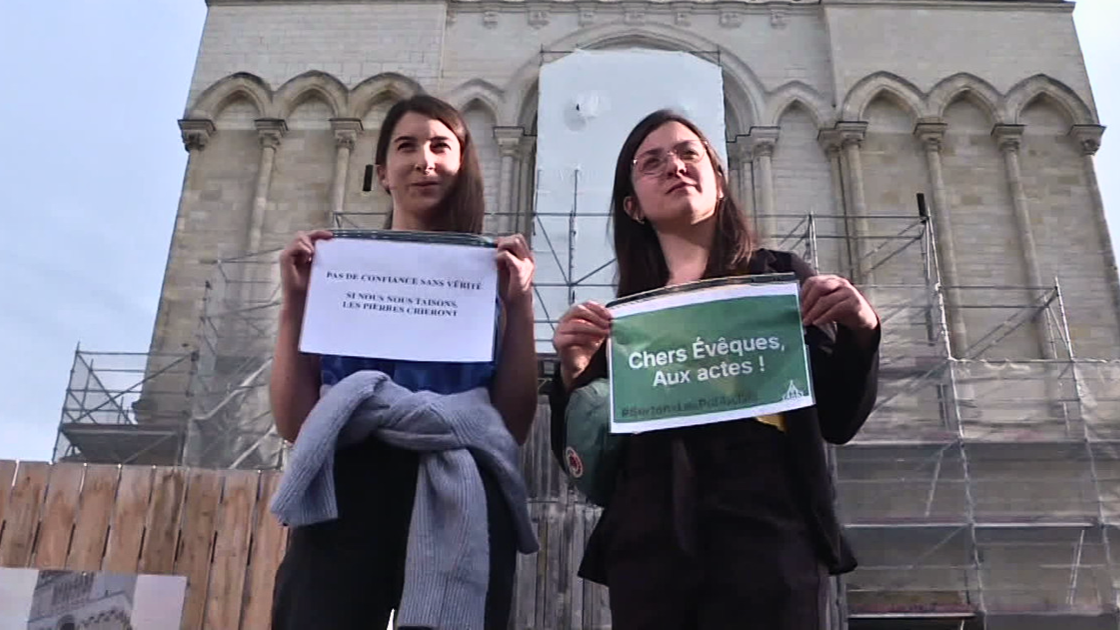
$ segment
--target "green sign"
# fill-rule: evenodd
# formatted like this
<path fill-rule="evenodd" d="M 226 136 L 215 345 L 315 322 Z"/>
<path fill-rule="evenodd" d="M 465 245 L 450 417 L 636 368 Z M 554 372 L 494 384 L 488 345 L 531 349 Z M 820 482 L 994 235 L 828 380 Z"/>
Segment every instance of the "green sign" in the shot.
<path fill-rule="evenodd" d="M 611 380 L 611 433 L 630 433 L 711 423 L 772 414 L 813 405 L 812 387 L 799 303 L 799 285 L 791 273 L 704 281 L 642 294 L 608 304 L 614 317 L 608 355 Z"/>

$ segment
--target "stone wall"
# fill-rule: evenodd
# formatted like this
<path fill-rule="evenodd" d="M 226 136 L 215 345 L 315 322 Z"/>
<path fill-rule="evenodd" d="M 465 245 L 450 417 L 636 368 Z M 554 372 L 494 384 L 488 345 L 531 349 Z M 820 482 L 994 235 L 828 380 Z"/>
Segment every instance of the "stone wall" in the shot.
<path fill-rule="evenodd" d="M 905 244 L 885 239 L 906 226 L 901 217 L 917 217 L 915 194 L 924 193 L 943 232 L 939 251 L 946 284 L 1009 287 L 1001 293 L 976 291 L 958 297 L 969 305 L 1028 304 L 1035 296 L 1027 285 L 1062 283 L 1077 354 L 1112 357 L 1118 352 L 1116 274 L 1087 160 L 1101 136 L 1067 4 L 973 2 L 938 8 L 894 1 L 795 5 L 780 2 L 667 5 L 652 3 L 582 6 L 528 2 L 487 5 L 463 2 L 294 2 L 245 4 L 215 0 L 211 4 L 184 119 L 184 133 L 191 155 L 152 349 L 173 349 L 191 342 L 208 260 L 281 245 L 293 230 L 326 224 L 341 209 L 345 225 L 380 226 L 389 199 L 376 183 L 362 190 L 381 118 L 391 101 L 420 90 L 436 93 L 463 109 L 479 147 L 486 182 L 489 229 L 530 228 L 536 81 L 540 65 L 576 48 L 654 47 L 690 51 L 724 67 L 731 174 L 744 203 L 772 244 L 798 242 L 787 233 L 804 228 L 798 215 L 815 214 L 820 267 L 883 284 L 925 282 L 921 250 L 911 245 L 863 277 L 852 256 L 873 262 Z M 1046 337 L 1040 326 L 1028 323 L 984 355 L 1005 358 L 1043 357 Z M 1014 314 L 997 309 L 951 311 L 965 349 Z M 257 134 L 274 135 L 281 125 L 265 199 L 256 199 L 263 153 Z M 338 119 L 362 121 L 358 132 L 342 130 Z M 1019 185 L 1012 182 L 1011 162 L 1018 163 Z"/>

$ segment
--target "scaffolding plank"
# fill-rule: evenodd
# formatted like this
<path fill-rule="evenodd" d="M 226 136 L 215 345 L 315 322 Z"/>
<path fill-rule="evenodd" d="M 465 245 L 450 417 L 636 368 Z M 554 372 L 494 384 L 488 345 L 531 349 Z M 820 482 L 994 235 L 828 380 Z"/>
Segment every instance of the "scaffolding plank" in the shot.
<path fill-rule="evenodd" d="M 12 460 L 0 460 L 0 525 L 4 522 L 8 500 L 11 492 L 13 480 L 17 469 L 18 463 Z M 4 530 L 0 529 L 0 541 L 2 541 L 3 531 Z"/>
<path fill-rule="evenodd" d="M 85 470 L 83 464 L 59 463 L 51 466 L 45 503 L 32 566 L 41 569 L 64 569 L 74 528 L 80 491 Z"/>
<path fill-rule="evenodd" d="M 33 546 L 49 476 L 50 465 L 43 462 L 21 462 L 16 470 L 3 525 L 3 538 L 0 542 L 0 567 L 26 568 L 32 557 Z"/>
<path fill-rule="evenodd" d="M 260 495 L 254 511 L 253 531 L 248 571 L 247 595 L 242 627 L 248 630 L 268 627 L 270 623 L 272 596 L 276 572 L 286 547 L 287 531 L 269 511 L 268 505 L 279 483 L 281 476 L 279 472 L 263 472 L 260 478 Z"/>
<path fill-rule="evenodd" d="M 563 607 L 555 589 L 561 584 L 560 572 L 563 565 L 561 558 L 565 550 L 565 529 L 564 525 L 567 515 L 547 504 L 545 508 L 545 515 L 548 521 L 547 560 L 547 567 L 545 575 L 545 587 L 541 590 L 542 596 L 541 608 L 544 612 L 544 618 L 538 627 L 547 627 L 549 620 L 562 620 Z"/>
<path fill-rule="evenodd" d="M 114 505 L 110 523 L 109 538 L 105 557 L 102 564 L 102 570 L 117 573 L 135 573 L 138 569 L 142 543 L 144 539 L 146 516 L 153 486 L 153 469 L 145 467 L 126 467 L 121 470 L 118 491 Z"/>
<path fill-rule="evenodd" d="M 191 469 L 188 474 L 188 481 L 183 508 L 182 527 L 180 532 L 179 545 L 174 564 L 174 574 L 187 576 L 187 589 L 181 625 L 181 630 L 200 630 L 203 626 L 211 564 L 212 548 L 216 530 L 217 516 L 223 488 L 223 471 L 199 469 Z"/>
<path fill-rule="evenodd" d="M 255 471 L 231 471 L 225 473 L 225 484 L 218 519 L 218 529 L 211 568 L 210 593 L 205 618 L 205 627 L 214 630 L 238 629 L 243 606 L 243 598 L 255 504 L 257 500 L 259 478 Z"/>
<path fill-rule="evenodd" d="M 169 574 L 173 573 L 183 497 L 186 484 L 186 474 L 184 470 L 166 467 L 158 467 L 153 470 L 152 491 L 145 519 L 145 530 L 139 563 L 139 572 L 151 574 Z"/>
<path fill-rule="evenodd" d="M 565 551 L 567 567 L 565 567 L 566 575 L 563 576 L 565 587 L 570 594 L 571 628 L 586 628 L 584 613 L 584 596 L 583 580 L 575 576 L 577 568 L 580 564 L 586 540 L 585 523 L 582 506 L 573 503 L 567 509 L 569 522 L 572 522 L 569 545 Z"/>
<path fill-rule="evenodd" d="M 114 501 L 120 476 L 120 468 L 112 465 L 88 465 L 83 481 L 73 538 L 65 565 L 68 570 L 97 571 L 101 565 L 107 542 Z"/>
<path fill-rule="evenodd" d="M 516 595 L 515 600 L 515 628 L 528 628 L 539 627 L 536 621 L 536 611 L 537 573 L 542 553 L 517 556 L 516 581 L 514 587 Z M 539 504 L 535 502 L 530 502 L 529 507 L 530 516 L 538 539 L 543 546 L 545 540 L 543 536 Z"/>

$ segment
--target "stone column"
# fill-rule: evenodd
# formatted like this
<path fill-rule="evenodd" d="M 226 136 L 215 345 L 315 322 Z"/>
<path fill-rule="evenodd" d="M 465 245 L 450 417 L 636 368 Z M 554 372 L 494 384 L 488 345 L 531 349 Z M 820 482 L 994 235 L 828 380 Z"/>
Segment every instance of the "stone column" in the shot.
<path fill-rule="evenodd" d="M 1021 145 L 1024 129 L 1022 125 L 995 125 L 992 134 L 1004 157 L 1005 168 L 1020 245 L 1023 252 L 1028 284 L 1035 290 L 1044 286 L 1043 285 L 1025 190 L 1023 185 L 1020 158 Z M 1055 354 L 1052 345 L 1052 337 L 1043 321 L 1036 319 L 1039 331 L 1043 359 L 1053 359 Z"/>
<path fill-rule="evenodd" d="M 339 118 L 330 120 L 336 143 L 336 159 L 331 192 L 330 207 L 326 221 L 325 227 L 329 229 L 336 227 L 336 218 L 344 212 L 351 153 L 363 128 L 361 119 Z"/>
<path fill-rule="evenodd" d="M 751 129 L 749 137 L 749 151 L 756 161 L 758 168 L 758 182 L 759 194 L 757 215 L 761 220 L 758 225 L 764 239 L 771 239 L 776 236 L 777 222 L 774 195 L 774 187 L 772 167 L 772 159 L 774 150 L 779 137 L 779 127 L 760 127 Z"/>
<path fill-rule="evenodd" d="M 287 130 L 286 123 L 280 119 L 257 119 L 255 123 L 261 148 L 260 158 L 246 244 L 246 253 L 256 253 L 260 250 L 264 222 L 268 200 L 268 194 L 271 183 L 275 152 Z"/>
<path fill-rule="evenodd" d="M 843 180 L 843 171 L 841 161 L 841 140 L 839 132 L 834 129 L 821 129 L 818 134 L 818 142 L 828 158 L 830 167 L 832 200 L 832 215 L 824 225 L 835 226 L 840 225 L 840 219 L 846 212 L 845 186 Z M 853 264 L 850 246 L 850 239 L 844 239 L 843 244 L 836 247 L 836 257 L 828 264 L 836 263 L 842 268 L 846 262 L 849 271 Z M 820 254 L 818 251 L 818 263 L 827 268 L 820 260 Z M 821 225 L 818 219 L 818 232 Z"/>
<path fill-rule="evenodd" d="M 535 154 L 536 136 L 526 136 L 521 137 L 520 163 L 518 167 L 517 195 L 515 199 L 517 210 L 514 216 L 515 221 L 512 227 L 513 231 L 522 233 L 528 239 L 532 235 L 535 209 L 535 197 L 536 175 L 533 158 Z"/>
<path fill-rule="evenodd" d="M 207 145 L 211 136 L 215 133 L 215 127 L 212 121 L 208 119 L 183 119 L 178 122 L 184 147 L 189 154 L 184 183 L 178 211 L 177 221 L 184 221 L 186 217 L 184 206 L 189 202 L 193 202 L 197 197 L 194 184 L 195 161 Z"/>
<path fill-rule="evenodd" d="M 1105 258 L 1115 312 L 1120 316 L 1120 283 L 1117 278 L 1117 269 L 1115 255 L 1110 236 L 1103 201 L 1095 168 L 1094 157 L 1099 149 L 1105 128 L 1098 125 L 1074 125 L 1069 134 L 1078 144 L 1082 157 L 1086 183 L 1089 189 L 1100 242 L 1101 251 Z"/>
<path fill-rule="evenodd" d="M 254 254 L 261 251 L 264 225 L 276 151 L 287 128 L 284 119 L 257 119 L 255 123 L 261 147 L 261 153 L 245 248 L 246 254 Z M 249 302 L 258 304 L 270 300 L 275 286 L 279 284 L 279 264 L 267 265 L 267 272 L 257 273 L 253 264 L 248 264 L 243 279 L 247 281 L 245 294 Z"/>
<path fill-rule="evenodd" d="M 729 141 L 725 143 L 727 159 L 725 173 L 728 191 L 738 202 L 740 195 L 738 191 L 742 190 L 740 174 L 740 167 L 739 148 L 737 142 L 733 141 Z"/>
<path fill-rule="evenodd" d="M 945 295 L 947 303 L 950 345 L 954 357 L 962 358 L 967 346 L 967 335 L 963 313 L 960 307 L 962 303 L 959 289 L 961 283 L 957 265 L 951 220 L 951 211 L 943 175 L 942 160 L 942 145 L 947 126 L 941 119 L 921 119 L 915 127 L 915 136 L 921 141 L 925 151 L 933 199 L 932 217 L 937 245 L 938 264 L 943 284 L 947 288 Z"/>
<path fill-rule="evenodd" d="M 865 252 L 872 248 L 864 240 L 870 236 L 870 232 L 860 149 L 869 125 L 865 122 L 839 122 L 836 126 L 840 139 L 848 174 L 847 187 L 849 191 L 851 202 L 848 214 L 851 218 L 848 232 L 850 241 L 853 261 L 852 272 L 857 282 L 869 285 L 875 282 L 870 266 L 870 261 L 864 259 Z"/>
<path fill-rule="evenodd" d="M 514 169 L 516 161 L 520 153 L 523 130 L 519 127 L 494 127 L 494 137 L 497 142 L 501 159 L 500 164 L 498 198 L 498 206 L 495 213 L 494 231 L 501 234 L 506 234 L 513 231 L 513 227 L 517 222 L 514 217 L 514 206 L 513 201 L 515 197 L 514 182 Z"/>
<path fill-rule="evenodd" d="M 755 224 L 754 230 L 760 229 L 757 223 L 755 212 L 753 176 L 753 158 L 749 136 L 738 136 L 733 146 L 735 152 L 736 162 L 737 181 L 736 194 L 742 210 Z"/>

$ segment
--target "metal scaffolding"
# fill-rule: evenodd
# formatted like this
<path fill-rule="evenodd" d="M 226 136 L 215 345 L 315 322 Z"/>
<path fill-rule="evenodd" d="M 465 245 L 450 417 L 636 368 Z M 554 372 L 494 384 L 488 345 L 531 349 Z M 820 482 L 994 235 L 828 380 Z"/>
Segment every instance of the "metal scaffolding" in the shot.
<path fill-rule="evenodd" d="M 1078 359 L 1074 350 L 1059 283 L 1051 287 L 947 287 L 941 284 L 934 233 L 929 218 L 873 217 L 872 246 L 840 250 L 867 252 L 840 272 L 861 269 L 878 279 L 921 278 L 921 283 L 862 285 L 884 318 L 880 398 L 862 433 L 849 445 L 831 450 L 840 511 L 862 566 L 841 582 L 850 628 L 1117 628 L 1120 580 L 1115 550 L 1120 502 L 1120 379 L 1120 362 Z M 822 234 L 816 217 L 808 217 L 781 238 L 818 263 L 823 240 L 852 240 L 846 233 Z M 972 309 L 994 314 L 986 328 L 970 331 L 968 345 L 958 357 L 949 344 L 950 317 L 967 317 Z M 1002 343 L 1025 331 L 1038 338 L 1044 359 L 1010 359 Z M 951 313 L 946 307 L 946 296 L 952 291 L 959 301 Z"/>
<path fill-rule="evenodd" d="M 187 387 L 175 388 L 174 383 L 184 383 L 192 368 L 192 356 L 188 354 L 160 355 L 137 353 L 84 352 L 79 346 L 75 353 L 62 410 L 53 459 L 57 462 L 144 464 L 166 463 L 177 458 L 185 440 L 184 419 L 180 414 L 160 410 L 147 403 L 160 399 L 185 400 L 188 395 Z"/>
<path fill-rule="evenodd" d="M 879 401 L 860 435 L 848 446 L 830 449 L 840 512 L 861 563 L 860 569 L 838 581 L 837 629 L 971 628 L 1028 630 L 1034 628 L 1117 628 L 1120 582 L 1117 529 L 1120 525 L 1120 362 L 1079 358 L 1074 352 L 1061 287 L 943 286 L 931 217 L 915 214 L 868 217 L 868 233 L 856 234 L 848 217 L 824 215 L 755 217 L 777 227 L 770 246 L 798 253 L 822 271 L 875 280 L 859 283 L 884 320 Z M 160 374 L 147 355 L 76 354 L 59 433 L 56 460 L 138 462 L 176 448 L 174 463 L 215 468 L 277 468 L 284 464 L 285 446 L 273 429 L 267 387 L 279 303 L 274 251 L 217 262 L 206 290 L 194 354 L 167 358 L 163 369 L 182 373 L 186 391 L 144 391 L 152 409 L 185 409 L 187 414 L 146 415 L 138 392 Z M 530 486 L 533 513 L 547 543 L 540 556 L 519 560 L 519 571 L 537 574 L 535 587 L 520 579 L 516 619 L 567 615 L 573 626 L 606 623 L 603 591 L 573 578 L 578 558 L 598 511 L 578 499 L 548 451 L 548 407 L 543 404 L 523 459 Z M 576 213 L 574 200 L 571 212 L 489 218 L 488 230 L 521 225 L 531 236 L 541 270 L 535 290 L 540 304 L 568 304 L 611 289 L 612 260 L 589 260 L 579 248 L 581 232 L 605 229 L 606 214 Z M 552 373 L 551 335 L 561 313 L 538 307 L 537 331 L 542 391 Z M 344 213 L 332 218 L 334 227 L 377 228 L 384 224 L 384 213 Z M 968 328 L 967 341 L 954 352 L 951 331 L 963 322 Z"/>
<path fill-rule="evenodd" d="M 206 468 L 272 469 L 282 467 L 286 453 L 284 441 L 276 432 L 271 413 L 268 386 L 280 304 L 280 289 L 276 272 L 278 251 L 266 251 L 216 262 L 211 278 L 207 283 L 197 335 L 197 365 L 191 381 L 191 406 L 182 461 L 185 465 Z"/>

